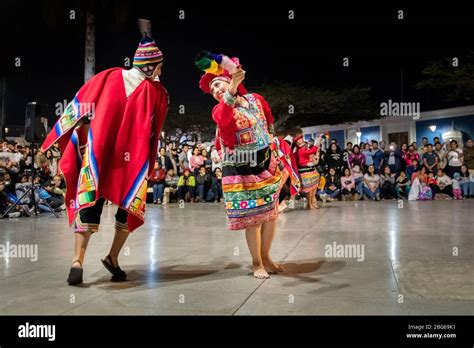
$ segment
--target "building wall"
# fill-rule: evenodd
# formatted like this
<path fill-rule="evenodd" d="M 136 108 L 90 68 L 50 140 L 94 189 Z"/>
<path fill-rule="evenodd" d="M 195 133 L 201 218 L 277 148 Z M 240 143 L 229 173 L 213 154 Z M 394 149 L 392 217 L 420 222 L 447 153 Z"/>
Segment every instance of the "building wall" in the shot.
<path fill-rule="evenodd" d="M 429 142 L 433 142 L 433 138 L 437 136 L 441 139 L 443 138 L 441 136 L 444 132 L 452 130 L 453 124 L 455 130 L 463 131 L 463 139 L 464 143 L 468 138 L 474 139 L 474 115 L 467 115 L 469 116 L 452 117 L 440 119 L 426 120 L 416 122 L 416 140 L 419 145 L 423 137 L 428 137 Z M 432 132 L 429 127 L 433 125 L 437 126 L 435 132 Z"/>
<path fill-rule="evenodd" d="M 372 140 L 375 140 L 380 141 L 380 127 L 378 126 L 373 126 L 371 127 L 361 127 L 360 130 L 361 134 L 360 141 L 366 143 Z"/>

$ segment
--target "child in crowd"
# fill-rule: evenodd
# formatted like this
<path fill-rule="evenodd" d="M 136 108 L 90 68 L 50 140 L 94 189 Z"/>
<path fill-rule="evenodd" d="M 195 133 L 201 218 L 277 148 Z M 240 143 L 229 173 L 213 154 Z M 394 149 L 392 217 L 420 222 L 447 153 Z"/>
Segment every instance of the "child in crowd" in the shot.
<path fill-rule="evenodd" d="M 405 173 L 405 171 L 401 171 L 396 181 L 396 188 L 398 196 L 407 198 L 408 197 L 408 193 L 410 189 L 410 182 Z"/>
<path fill-rule="evenodd" d="M 461 176 L 459 173 L 455 172 L 453 177 L 452 182 L 453 198 L 457 200 L 462 200 L 462 194 L 460 182 Z"/>

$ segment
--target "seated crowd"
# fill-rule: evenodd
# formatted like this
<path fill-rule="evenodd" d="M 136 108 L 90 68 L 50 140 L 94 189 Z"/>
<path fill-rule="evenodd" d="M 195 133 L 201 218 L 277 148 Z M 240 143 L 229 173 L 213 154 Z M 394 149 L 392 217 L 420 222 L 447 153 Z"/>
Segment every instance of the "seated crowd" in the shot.
<path fill-rule="evenodd" d="M 428 143 L 428 138 L 423 138 L 423 145 L 418 149 L 416 142 L 409 145 L 404 144 L 399 148 L 397 144 L 392 141 L 387 148 L 383 141 L 379 143 L 375 141 L 354 146 L 349 142 L 343 151 L 334 139 L 327 151 L 319 150 L 316 157 L 318 171 L 321 175 L 316 197 L 325 202 L 337 200 L 382 200 L 406 198 L 410 200 L 445 199 L 453 199 L 474 198 L 474 149 L 472 139 L 467 140 L 464 149 L 460 148 L 455 139 L 442 144 L 437 137 L 432 143 Z M 311 139 L 306 146 L 314 146 Z"/>

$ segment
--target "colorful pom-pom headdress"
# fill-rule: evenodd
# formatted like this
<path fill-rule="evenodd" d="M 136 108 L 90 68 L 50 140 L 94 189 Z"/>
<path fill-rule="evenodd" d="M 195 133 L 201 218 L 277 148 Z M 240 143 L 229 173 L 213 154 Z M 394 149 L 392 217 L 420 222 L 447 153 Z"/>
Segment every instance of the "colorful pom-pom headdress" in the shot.
<path fill-rule="evenodd" d="M 201 78 L 199 85 L 201 89 L 204 93 L 210 93 L 210 84 L 216 79 L 221 79 L 227 82 L 231 82 L 231 75 L 237 71 L 240 66 L 239 59 L 235 57 L 231 58 L 222 54 L 216 54 L 206 51 L 202 51 L 195 60 L 195 64 L 197 68 L 205 72 L 205 73 Z M 243 95 L 248 93 L 245 87 L 241 83 L 238 88 L 238 94 Z"/>

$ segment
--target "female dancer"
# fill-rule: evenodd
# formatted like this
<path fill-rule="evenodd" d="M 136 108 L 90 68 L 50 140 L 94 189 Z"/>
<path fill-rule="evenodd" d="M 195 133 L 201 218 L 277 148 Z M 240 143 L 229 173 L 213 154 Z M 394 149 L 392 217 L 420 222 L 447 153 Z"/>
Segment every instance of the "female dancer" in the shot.
<path fill-rule="evenodd" d="M 226 70 L 215 73 L 208 72 L 203 75 L 200 81 L 200 88 L 206 93 L 211 94 L 218 103 L 212 111 L 212 117 L 217 125 L 216 147 L 223 153 L 222 183 L 228 227 L 231 231 L 245 229 L 248 247 L 252 257 L 253 275 L 260 279 L 268 278 L 269 274 L 283 271 L 282 267 L 270 258 L 270 249 L 275 233 L 279 193 L 282 177 L 281 164 L 273 144 L 273 139 L 271 134 L 273 127 L 273 118 L 270 107 L 263 97 L 257 94 L 247 92 L 241 83 L 245 78 L 245 72 L 240 66 L 231 74 Z"/>
<path fill-rule="evenodd" d="M 298 166 L 298 170 L 300 175 L 302 188 L 301 191 L 307 193 L 308 204 L 307 209 L 317 209 L 319 208 L 316 202 L 316 192 L 319 182 L 320 176 L 315 167 L 316 163 L 314 158 L 318 153 L 318 147 L 322 138 L 319 136 L 314 147 L 308 148 L 306 143 L 303 138 L 303 134 L 294 138 L 294 146 L 296 147 L 295 156 Z"/>

